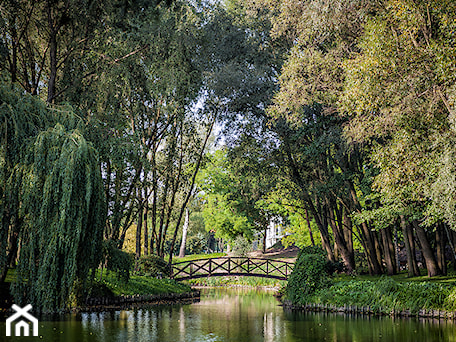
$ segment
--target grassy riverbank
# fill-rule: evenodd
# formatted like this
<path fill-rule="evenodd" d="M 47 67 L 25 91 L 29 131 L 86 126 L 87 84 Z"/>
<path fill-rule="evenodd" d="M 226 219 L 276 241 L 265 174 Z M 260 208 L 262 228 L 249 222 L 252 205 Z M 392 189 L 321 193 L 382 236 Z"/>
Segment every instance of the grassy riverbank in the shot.
<path fill-rule="evenodd" d="M 286 286 L 287 282 L 282 280 L 273 279 L 256 277 L 246 276 L 237 276 L 233 277 L 211 277 L 188 280 L 185 283 L 191 286 L 206 286 L 210 287 L 225 286 L 238 286 L 261 287 L 268 287 L 281 288 Z"/>
<path fill-rule="evenodd" d="M 113 272 L 107 275 L 104 275 L 102 280 L 96 282 L 111 291 L 114 296 L 127 295 L 139 295 L 172 294 L 178 294 L 192 291 L 191 287 L 185 284 L 177 282 L 171 279 L 157 279 L 153 277 L 132 275 L 127 283 L 119 279 Z"/>
<path fill-rule="evenodd" d="M 108 273 L 104 272 L 101 281 L 99 272 L 98 270 L 91 295 L 93 297 L 102 297 L 144 295 L 148 295 L 181 294 L 193 291 L 189 285 L 177 282 L 171 279 L 157 279 L 153 277 L 132 275 L 127 283 L 119 279 L 115 273 L 110 272 Z M 11 283 L 15 281 L 16 277 L 15 269 L 10 269 L 7 275 L 6 282 Z"/>
<path fill-rule="evenodd" d="M 324 252 L 319 248 L 309 247 L 302 250 L 298 258 L 292 273 L 288 280 L 288 284 L 283 297 L 284 303 L 296 306 L 307 306 L 307 304 L 316 304 L 320 306 L 370 308 L 371 311 L 381 313 L 390 313 L 406 311 L 413 315 L 422 310 L 439 310 L 451 312 L 456 311 L 456 279 L 453 274 L 445 277 L 428 278 L 423 276 L 412 278 L 406 278 L 406 274 L 402 273 L 393 277 L 383 276 L 374 277 L 366 276 L 356 276 L 340 275 L 332 277 L 328 275 L 337 269 L 327 262 Z"/>
<path fill-rule="evenodd" d="M 375 312 L 380 312 L 387 313 L 407 310 L 414 314 L 421 310 L 435 310 L 456 311 L 456 293 L 455 278 L 452 282 L 448 280 L 444 282 L 416 280 L 414 281 L 397 281 L 390 277 L 385 277 L 379 278 L 363 279 L 343 277 L 340 279 L 336 279 L 330 287 L 317 290 L 314 293 L 302 298 L 299 302 L 293 304 L 302 305 L 306 303 L 329 305 L 340 307 L 348 306 L 369 307 Z"/>

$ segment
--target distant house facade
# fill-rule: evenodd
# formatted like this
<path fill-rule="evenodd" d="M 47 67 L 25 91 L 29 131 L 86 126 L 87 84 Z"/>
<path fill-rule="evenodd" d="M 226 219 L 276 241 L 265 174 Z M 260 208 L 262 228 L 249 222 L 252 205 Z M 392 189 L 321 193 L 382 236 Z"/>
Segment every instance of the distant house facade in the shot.
<path fill-rule="evenodd" d="M 277 216 L 272 218 L 269 222 L 267 228 L 262 232 L 257 233 L 257 239 L 254 243 L 254 249 L 258 249 L 262 245 L 264 236 L 264 232 L 266 232 L 266 240 L 265 238 L 266 245 L 266 249 L 270 248 L 280 241 L 284 236 L 289 235 L 285 231 L 285 225 L 282 218 Z"/>

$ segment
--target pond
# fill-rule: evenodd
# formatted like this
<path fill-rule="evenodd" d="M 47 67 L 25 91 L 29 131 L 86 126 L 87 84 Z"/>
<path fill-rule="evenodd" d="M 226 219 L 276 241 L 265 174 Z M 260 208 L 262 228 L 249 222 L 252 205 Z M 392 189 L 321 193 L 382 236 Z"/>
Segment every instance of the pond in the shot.
<path fill-rule="evenodd" d="M 124 311 L 73 314 L 62 317 L 59 321 L 41 320 L 39 324 L 39 334 L 43 341 L 87 342 L 97 341 L 110 342 L 118 341 L 203 342 L 229 341 L 236 342 L 265 341 L 269 342 L 322 341 L 355 341 L 359 342 L 376 341 L 456 341 L 456 324 L 440 321 L 421 321 L 413 319 L 394 319 L 387 317 L 370 317 L 294 312 L 284 310 L 273 296 L 272 292 L 240 289 L 209 289 L 202 291 L 201 301 L 193 304 L 165 306 L 153 306 Z M 0 340 L 11 341 L 29 341 L 40 339 L 31 337 L 5 338 L 5 319 L 1 324 L 1 333 Z"/>

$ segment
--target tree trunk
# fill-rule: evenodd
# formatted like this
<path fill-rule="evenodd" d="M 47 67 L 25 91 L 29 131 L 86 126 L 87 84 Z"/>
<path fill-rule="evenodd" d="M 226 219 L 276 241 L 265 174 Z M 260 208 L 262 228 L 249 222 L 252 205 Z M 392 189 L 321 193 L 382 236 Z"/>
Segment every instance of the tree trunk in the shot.
<path fill-rule="evenodd" d="M 382 274 L 382 269 L 381 265 L 378 260 L 375 246 L 369 225 L 365 222 L 362 222 L 361 225 L 360 233 L 362 236 L 362 241 L 364 249 L 369 266 L 369 273 L 372 275 L 377 275 Z M 361 205 L 359 202 L 357 194 L 353 183 L 348 181 L 347 184 L 349 188 L 352 205 L 351 206 L 358 212 L 362 211 Z"/>
<path fill-rule="evenodd" d="M 141 256 L 141 234 L 143 218 L 143 210 L 142 205 L 139 209 L 138 214 L 138 220 L 136 228 L 136 259 L 138 260 Z"/>
<path fill-rule="evenodd" d="M 188 208 L 186 208 L 185 215 L 184 223 L 183 227 L 182 240 L 180 248 L 179 257 L 182 258 L 185 256 L 186 243 L 187 237 L 187 233 L 189 225 L 189 212 Z"/>
<path fill-rule="evenodd" d="M 344 209 L 343 214 L 343 228 L 345 240 L 347 245 L 347 249 L 354 255 L 353 242 L 353 231 L 351 219 L 350 217 L 347 209 Z"/>
<path fill-rule="evenodd" d="M 337 223 L 334 213 L 338 211 L 337 205 L 334 200 L 331 202 L 333 209 L 328 204 L 328 211 L 329 222 L 332 229 L 335 242 L 335 249 L 336 245 L 346 269 L 347 273 L 351 273 L 355 270 L 354 255 L 350 253 L 345 242 L 343 229 L 341 229 L 342 225 L 342 215 L 337 215 Z"/>
<path fill-rule="evenodd" d="M 394 248 L 393 250 L 393 254 L 391 249 L 392 243 L 391 239 L 389 238 L 388 233 L 389 228 L 384 228 L 386 229 L 381 229 L 380 232 L 384 249 L 385 261 L 387 273 L 389 276 L 396 274 L 396 269 L 394 259 Z"/>
<path fill-rule="evenodd" d="M 425 260 L 428 276 L 431 277 L 441 274 L 441 270 L 438 266 L 434 253 L 427 237 L 425 230 L 419 224 L 415 219 L 412 223 L 415 229 L 418 239 L 420 243 L 423 256 Z"/>
<path fill-rule="evenodd" d="M 387 246 L 388 252 L 391 256 L 391 260 L 394 272 L 393 274 L 396 274 L 398 269 L 397 255 L 395 246 L 393 242 L 392 232 L 391 227 L 388 227 L 385 231 L 385 233 L 387 241 Z"/>
<path fill-rule="evenodd" d="M 263 244 L 262 251 L 264 255 L 266 252 L 266 244 L 267 232 L 268 226 L 266 225 L 264 230 L 263 237 Z M 228 253 L 230 249 L 230 248 L 229 244 L 228 247 Z"/>
<path fill-rule="evenodd" d="M 415 255 L 415 251 L 413 237 L 413 233 L 409 225 L 406 221 L 404 216 L 402 214 L 400 217 L 401 221 L 401 225 L 403 233 L 406 250 L 407 258 L 408 272 L 408 276 L 411 277 L 420 275 L 419 270 L 416 263 Z"/>
<path fill-rule="evenodd" d="M 371 231 L 371 235 L 374 243 L 375 249 L 375 255 L 378 263 L 382 269 L 382 273 L 383 273 L 383 269 L 382 264 L 383 266 L 382 257 L 382 248 L 381 244 L 379 240 L 378 233 L 377 231 Z"/>
<path fill-rule="evenodd" d="M 49 70 L 48 88 L 47 103 L 53 103 L 54 101 L 56 90 L 57 66 L 57 26 L 52 15 L 52 11 L 51 6 L 48 1 L 47 13 L 48 15 L 49 35 L 50 33 L 49 42 L 49 55 L 50 59 Z"/>
<path fill-rule="evenodd" d="M 311 241 L 312 246 L 315 246 L 315 242 L 313 237 L 312 228 L 311 230 L 311 225 L 307 209 L 305 209 L 305 216 L 308 228 L 309 234 Z"/>
<path fill-rule="evenodd" d="M 149 243 L 148 224 L 148 220 L 147 222 L 148 216 L 148 209 L 147 204 L 144 208 L 143 224 L 144 240 L 144 255 L 149 255 Z"/>
<path fill-rule="evenodd" d="M 197 174 L 199 170 L 207 144 L 216 120 L 216 115 L 214 115 L 208 129 L 200 151 L 198 157 L 193 174 L 191 179 L 190 186 L 183 203 L 177 220 L 175 229 L 173 237 L 170 248 L 169 264 L 172 264 L 172 260 L 175 243 L 180 223 L 184 212 L 191 197 L 193 192 Z"/>
<path fill-rule="evenodd" d="M 447 274 L 447 267 L 445 257 L 445 244 L 446 240 L 444 230 L 443 224 L 442 223 L 438 223 L 436 229 L 436 254 L 438 266 L 442 272 L 442 276 Z"/>

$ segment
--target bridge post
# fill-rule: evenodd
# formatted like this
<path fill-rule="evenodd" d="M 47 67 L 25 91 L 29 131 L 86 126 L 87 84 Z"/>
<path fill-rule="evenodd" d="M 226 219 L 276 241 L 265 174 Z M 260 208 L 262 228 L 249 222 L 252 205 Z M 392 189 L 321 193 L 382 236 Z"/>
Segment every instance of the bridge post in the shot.
<path fill-rule="evenodd" d="M 231 267 L 230 262 L 231 264 L 231 259 L 232 258 L 228 257 L 228 273 L 230 276 L 231 272 Z"/>

